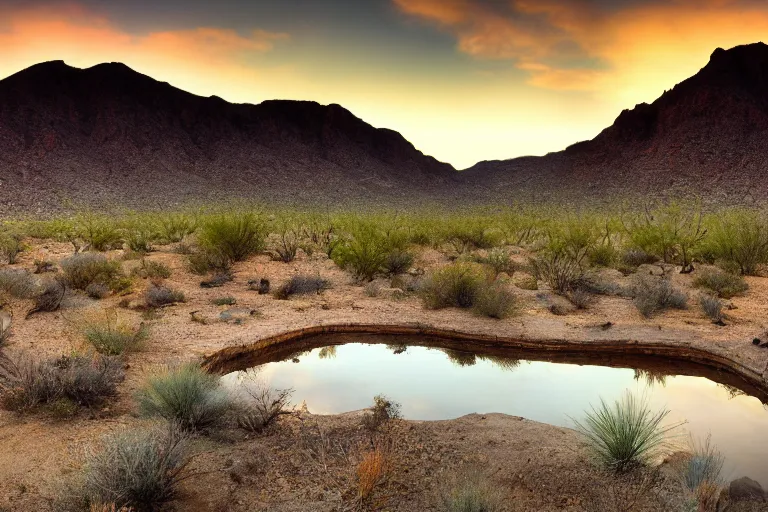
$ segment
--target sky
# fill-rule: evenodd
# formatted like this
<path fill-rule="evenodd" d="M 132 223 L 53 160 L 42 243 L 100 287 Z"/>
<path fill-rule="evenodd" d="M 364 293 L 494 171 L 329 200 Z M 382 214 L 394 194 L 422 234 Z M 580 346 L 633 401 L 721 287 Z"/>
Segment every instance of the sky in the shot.
<path fill-rule="evenodd" d="M 62 60 L 75 67 L 87 67 L 103 62 L 123 62 L 138 71 L 202 96 L 216 95 L 233 102 L 256 103 L 269 99 L 296 99 L 340 104 L 374 126 L 397 130 L 422 151 L 461 169 L 480 161 L 556 152 L 575 142 L 593 138 L 625 109 L 654 99 L 704 66 L 714 49 L 768 40 L 768 0 L 216 0 L 0 0 L 0 79 L 41 61 Z"/>

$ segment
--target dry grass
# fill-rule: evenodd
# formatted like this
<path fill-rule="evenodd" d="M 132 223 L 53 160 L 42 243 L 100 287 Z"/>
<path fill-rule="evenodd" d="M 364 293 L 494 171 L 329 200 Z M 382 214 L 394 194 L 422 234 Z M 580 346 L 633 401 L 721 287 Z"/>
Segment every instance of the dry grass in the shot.
<path fill-rule="evenodd" d="M 360 461 L 357 466 L 356 470 L 357 480 L 357 493 L 359 500 L 363 503 L 369 502 L 376 487 L 383 483 L 390 469 L 390 456 L 389 451 L 381 444 L 377 444 L 373 449 L 362 453 Z"/>

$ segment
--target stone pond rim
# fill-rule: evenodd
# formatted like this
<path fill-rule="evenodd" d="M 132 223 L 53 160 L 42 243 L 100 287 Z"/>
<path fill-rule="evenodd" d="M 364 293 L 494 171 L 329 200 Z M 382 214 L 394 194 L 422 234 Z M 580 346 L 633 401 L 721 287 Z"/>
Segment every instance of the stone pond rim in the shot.
<path fill-rule="evenodd" d="M 623 338 L 592 340 L 575 340 L 482 334 L 415 324 L 379 324 L 345 323 L 310 326 L 265 337 L 253 343 L 226 347 L 203 357 L 203 367 L 213 373 L 225 374 L 277 360 L 291 353 L 327 346 L 370 341 L 353 336 L 397 336 L 399 343 L 466 351 L 496 351 L 498 355 L 509 355 L 509 351 L 520 351 L 514 355 L 523 360 L 527 356 L 568 363 L 626 367 L 628 358 L 641 363 L 644 359 L 694 365 L 699 369 L 690 375 L 703 376 L 718 383 L 730 385 L 768 404 L 768 367 L 759 369 L 740 358 L 719 353 L 714 347 L 693 346 L 685 341 L 677 344 Z M 611 357 L 622 361 L 617 364 Z"/>

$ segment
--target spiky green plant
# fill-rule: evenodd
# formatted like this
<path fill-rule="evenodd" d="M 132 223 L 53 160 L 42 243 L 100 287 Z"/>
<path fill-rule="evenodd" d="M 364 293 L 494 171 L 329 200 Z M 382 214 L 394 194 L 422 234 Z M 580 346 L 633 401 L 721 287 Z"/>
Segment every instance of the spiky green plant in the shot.
<path fill-rule="evenodd" d="M 231 407 L 231 398 L 221 386 L 218 376 L 207 373 L 200 366 L 191 363 L 174 368 L 170 368 L 149 378 L 137 394 L 139 409 L 143 415 L 151 417 L 161 417 L 169 421 L 177 423 L 183 430 L 190 431 L 200 430 L 216 424 Z"/>
<path fill-rule="evenodd" d="M 646 464 L 663 450 L 667 443 L 667 434 L 683 424 L 662 425 L 670 411 L 666 409 L 655 411 L 651 409 L 646 398 L 639 398 L 627 391 L 623 396 L 611 405 L 600 399 L 600 405 L 586 412 L 583 422 L 574 420 L 577 429 L 585 438 L 590 449 L 601 463 L 620 472 L 638 465 Z"/>

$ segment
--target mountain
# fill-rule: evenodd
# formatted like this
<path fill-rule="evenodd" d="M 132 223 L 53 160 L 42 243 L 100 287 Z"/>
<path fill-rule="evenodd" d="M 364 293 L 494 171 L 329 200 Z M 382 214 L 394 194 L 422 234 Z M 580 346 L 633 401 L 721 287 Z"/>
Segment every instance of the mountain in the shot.
<path fill-rule="evenodd" d="M 60 61 L 39 64 L 0 81 L 0 211 L 53 211 L 68 203 L 104 207 L 117 203 L 128 206 L 148 206 L 251 197 L 277 203 L 335 204 L 341 201 L 364 201 L 419 197 L 455 188 L 458 173 L 449 165 L 421 153 L 397 132 L 374 128 L 337 104 L 327 106 L 305 101 L 266 101 L 258 105 L 231 104 L 218 97 L 200 97 L 155 80 L 118 63 L 102 64 L 86 69 L 73 68 Z"/>
<path fill-rule="evenodd" d="M 747 203 L 765 200 L 768 196 L 768 45 L 757 43 L 726 50 L 716 49 L 706 66 L 695 75 L 677 85 L 650 104 L 643 103 L 621 113 L 613 124 L 592 140 L 578 143 L 560 152 L 544 156 L 481 162 L 461 173 L 464 186 L 485 186 L 501 197 L 515 196 L 531 199 L 559 196 L 575 200 L 659 196 L 682 196 L 699 195 L 709 201 Z"/>

